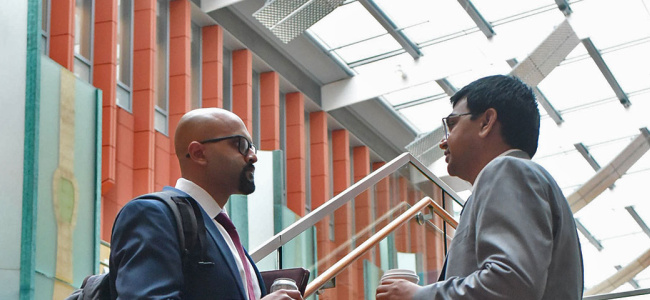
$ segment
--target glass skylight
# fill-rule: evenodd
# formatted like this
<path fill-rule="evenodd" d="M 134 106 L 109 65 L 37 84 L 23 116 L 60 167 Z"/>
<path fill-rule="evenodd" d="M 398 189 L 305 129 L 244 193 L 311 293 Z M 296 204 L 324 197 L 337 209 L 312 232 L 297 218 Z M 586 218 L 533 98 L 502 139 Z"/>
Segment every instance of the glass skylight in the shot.
<path fill-rule="evenodd" d="M 582 43 L 578 44 L 562 63 L 558 66 L 537 86 L 565 121 L 557 125 L 540 105 L 542 117 L 539 149 L 535 159 L 554 176 L 567 197 L 597 173 L 573 145 L 581 142 L 601 167 L 605 167 L 642 132 L 638 129 L 650 126 L 650 0 L 582 0 L 568 1 L 573 13 L 566 18 L 553 0 L 471 0 L 477 10 L 492 27 L 496 35 L 488 40 L 457 0 L 373 0 L 395 26 L 394 30 L 401 32 L 418 47 L 431 70 L 431 80 L 381 95 L 398 113 L 422 135 L 440 127 L 440 119 L 450 112 L 449 98 L 435 81 L 444 78 L 457 89 L 483 76 L 495 74 L 508 74 L 512 68 L 506 61 L 514 58 L 520 62 L 527 58 L 558 25 L 567 19 L 580 39 L 590 38 L 616 80 L 631 102 L 630 108 L 623 107 L 609 83 Z M 645 153 L 618 181 L 575 215 L 590 233 L 604 247 L 600 251 L 580 233 L 585 263 L 585 288 L 589 289 L 617 272 L 617 266 L 624 266 L 650 248 L 650 239 L 625 207 L 632 207 L 644 221 L 650 224 L 650 208 L 647 185 L 650 180 L 650 154 Z M 310 29 L 310 33 L 324 41 L 330 51 L 344 59 L 359 76 L 389 71 L 397 73 L 404 72 L 403 68 L 416 62 L 366 10 L 358 1 L 349 1 Z M 650 288 L 650 270 L 644 270 L 627 283 L 618 288 L 617 292 L 640 288 Z M 440 177 L 447 176 L 444 160 L 439 160 L 430 167 Z M 404 80 L 410 76 L 406 70 Z"/>

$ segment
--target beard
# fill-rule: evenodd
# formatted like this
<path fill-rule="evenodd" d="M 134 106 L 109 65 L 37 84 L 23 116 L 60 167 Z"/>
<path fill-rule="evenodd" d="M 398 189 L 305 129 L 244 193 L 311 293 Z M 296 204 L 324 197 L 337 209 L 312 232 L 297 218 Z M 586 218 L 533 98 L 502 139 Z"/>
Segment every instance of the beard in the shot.
<path fill-rule="evenodd" d="M 244 195 L 248 195 L 254 192 L 256 187 L 255 187 L 253 171 L 255 169 L 252 163 L 248 163 L 246 167 L 244 167 L 240 174 L 239 183 L 239 188 L 240 192 Z"/>

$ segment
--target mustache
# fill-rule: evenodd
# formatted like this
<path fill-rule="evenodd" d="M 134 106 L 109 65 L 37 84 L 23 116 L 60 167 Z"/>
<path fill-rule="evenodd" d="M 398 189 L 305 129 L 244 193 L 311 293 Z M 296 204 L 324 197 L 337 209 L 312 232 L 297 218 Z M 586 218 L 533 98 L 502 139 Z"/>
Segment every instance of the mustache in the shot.
<path fill-rule="evenodd" d="M 249 162 L 244 168 L 243 170 L 246 171 L 254 171 L 255 169 L 255 167 L 252 162 Z"/>

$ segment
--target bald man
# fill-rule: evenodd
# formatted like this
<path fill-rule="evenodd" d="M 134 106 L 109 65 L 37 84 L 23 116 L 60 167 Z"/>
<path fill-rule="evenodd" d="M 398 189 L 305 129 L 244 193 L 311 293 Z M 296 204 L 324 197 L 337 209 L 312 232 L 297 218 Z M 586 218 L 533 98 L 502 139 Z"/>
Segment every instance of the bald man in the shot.
<path fill-rule="evenodd" d="M 266 295 L 264 284 L 255 264 L 242 247 L 230 220 L 223 209 L 232 194 L 250 194 L 255 190 L 254 175 L 254 164 L 257 160 L 256 149 L 244 124 L 238 116 L 226 110 L 215 108 L 191 110 L 181 118 L 176 129 L 174 144 L 182 175 L 178 180 L 175 187 L 165 187 L 162 191 L 198 203 L 207 233 L 204 245 L 206 259 L 198 267 L 186 269 L 184 274 L 179 242 L 176 233 L 176 223 L 170 209 L 162 201 L 142 199 L 129 202 L 120 212 L 114 224 L 110 258 L 110 280 L 112 297 L 119 299 L 225 299 L 302 299 L 300 292 L 283 290 Z"/>

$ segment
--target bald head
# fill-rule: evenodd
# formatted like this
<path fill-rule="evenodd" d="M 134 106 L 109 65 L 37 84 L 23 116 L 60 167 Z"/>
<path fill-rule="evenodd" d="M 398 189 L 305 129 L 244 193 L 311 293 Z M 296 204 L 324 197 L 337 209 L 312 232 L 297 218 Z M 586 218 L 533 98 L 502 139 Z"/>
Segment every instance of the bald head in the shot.
<path fill-rule="evenodd" d="M 203 108 L 193 110 L 185 114 L 180 120 L 176 129 L 174 143 L 177 156 L 182 165 L 183 159 L 188 152 L 189 145 L 194 141 L 201 141 L 212 138 L 230 135 L 237 133 L 245 126 L 242 120 L 235 114 L 226 110 L 218 108 Z"/>
<path fill-rule="evenodd" d="M 254 177 L 254 164 L 257 160 L 255 149 L 251 142 L 251 137 L 242 120 L 232 112 L 217 108 L 204 108 L 190 111 L 180 119 L 175 132 L 174 140 L 176 155 L 179 161 L 182 177 L 191 181 L 209 193 L 222 208 L 231 194 L 250 194 L 255 190 Z M 241 151 L 241 145 L 249 146 L 248 150 L 253 149 L 253 151 Z M 247 140 L 247 144 L 242 144 L 243 139 Z"/>

